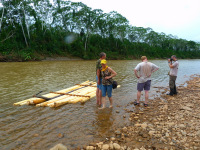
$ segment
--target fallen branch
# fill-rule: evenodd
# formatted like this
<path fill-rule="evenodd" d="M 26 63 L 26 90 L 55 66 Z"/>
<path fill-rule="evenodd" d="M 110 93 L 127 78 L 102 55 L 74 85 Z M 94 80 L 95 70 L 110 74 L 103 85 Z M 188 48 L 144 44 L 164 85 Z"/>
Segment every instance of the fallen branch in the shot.
<path fill-rule="evenodd" d="M 3 40 L 0 42 L 2 43 L 8 39 L 12 37 L 14 37 L 12 36 L 16 33 L 11 33 L 13 34 L 9 36 L 10 32 L 8 35 L 8 37 L 7 37 Z M 11 32 L 12 32 L 12 31 L 11 30 Z"/>

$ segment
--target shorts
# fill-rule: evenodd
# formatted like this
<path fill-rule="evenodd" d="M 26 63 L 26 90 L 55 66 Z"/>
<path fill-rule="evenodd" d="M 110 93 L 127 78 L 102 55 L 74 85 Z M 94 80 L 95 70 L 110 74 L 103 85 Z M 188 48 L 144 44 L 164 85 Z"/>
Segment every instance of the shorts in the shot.
<path fill-rule="evenodd" d="M 109 98 L 112 97 L 112 85 L 102 85 L 102 97 L 106 97 L 106 92 Z"/>
<path fill-rule="evenodd" d="M 97 88 L 101 90 L 102 90 L 102 78 L 100 78 L 100 84 L 97 84 Z M 98 83 L 98 77 L 96 75 L 96 80 Z"/>
<path fill-rule="evenodd" d="M 138 83 L 137 86 L 137 90 L 139 91 L 143 91 L 144 88 L 145 91 L 149 91 L 150 89 L 151 84 L 151 80 L 149 80 L 143 83 Z"/>

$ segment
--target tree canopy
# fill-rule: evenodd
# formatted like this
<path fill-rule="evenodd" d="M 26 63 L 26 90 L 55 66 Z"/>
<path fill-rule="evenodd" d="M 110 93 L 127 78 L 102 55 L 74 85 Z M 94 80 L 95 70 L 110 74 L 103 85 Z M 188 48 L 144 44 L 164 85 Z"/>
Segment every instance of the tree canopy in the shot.
<path fill-rule="evenodd" d="M 52 55 L 66 56 L 70 55 L 86 59 L 94 59 L 98 58 L 99 53 L 103 51 L 107 53 L 108 58 L 113 59 L 127 59 L 138 58 L 144 54 L 150 58 L 164 58 L 174 54 L 181 58 L 200 58 L 200 43 L 185 40 L 172 35 L 167 35 L 164 33 L 158 33 L 149 28 L 137 27 L 129 24 L 129 21 L 122 15 L 115 11 L 105 13 L 100 9 L 93 9 L 80 2 L 74 2 L 62 0 L 54 0 L 52 4 L 49 0 L 38 1 L 40 0 L 5 0 L 1 2 L 3 7 L 0 7 L 0 54 L 10 59 L 31 60 L 35 60 L 40 59 L 41 56 L 54 56 Z"/>

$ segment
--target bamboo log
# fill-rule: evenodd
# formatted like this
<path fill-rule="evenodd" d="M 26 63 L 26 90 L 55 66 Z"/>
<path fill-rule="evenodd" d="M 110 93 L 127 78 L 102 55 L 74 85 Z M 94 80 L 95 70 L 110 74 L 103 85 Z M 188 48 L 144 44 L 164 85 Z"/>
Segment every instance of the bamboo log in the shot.
<path fill-rule="evenodd" d="M 91 98 L 92 98 L 96 96 L 96 91 L 92 92 L 89 94 L 91 100 Z M 82 103 L 83 103 L 87 101 L 88 99 L 89 101 L 89 99 L 83 98 L 83 99 L 79 101 Z"/>
<path fill-rule="evenodd" d="M 44 102 L 40 104 L 35 105 L 38 107 L 41 106 L 48 106 L 48 104 L 54 103 L 54 102 L 62 100 L 70 97 L 70 95 L 63 95 L 65 96 L 61 96 L 57 98 Z M 83 88 L 82 89 L 75 91 L 74 91 L 70 94 L 77 94 L 87 89 Z M 84 94 L 80 94 L 78 95 L 82 95 Z M 87 87 L 86 86 L 86 88 L 87 88 Z"/>
<path fill-rule="evenodd" d="M 90 98 L 84 97 L 72 97 L 69 99 L 65 101 L 64 100 L 62 101 L 55 102 L 52 104 L 48 106 L 50 107 L 57 107 L 65 104 L 69 104 L 70 103 L 71 104 L 79 102 L 84 102 L 88 100 L 96 95 L 96 92 L 90 92 L 92 93 L 88 95 L 90 95 Z"/>
<path fill-rule="evenodd" d="M 88 100 L 96 95 L 96 88 L 91 88 L 87 91 L 83 91 L 87 93 L 82 93 L 80 94 L 84 94 L 91 97 L 89 98 L 84 97 L 78 98 L 72 98 L 67 100 L 57 101 L 56 101 L 52 107 L 57 107 L 68 103 L 72 103 L 83 102 Z"/>
<path fill-rule="evenodd" d="M 77 89 L 81 87 L 79 86 L 75 86 L 62 90 L 56 92 L 58 92 L 56 95 L 56 93 L 50 93 L 46 95 L 45 96 L 45 97 L 50 98 L 57 97 L 55 96 L 60 96 L 60 94 L 57 94 L 59 93 L 66 93 Z M 36 104 L 44 102 L 46 102 L 46 100 L 37 100 L 39 99 L 31 101 L 30 100 L 29 104 Z M 87 81 L 85 82 L 81 83 L 83 84 L 91 84 L 91 82 Z M 64 96 L 63 98 L 65 98 Z"/>
<path fill-rule="evenodd" d="M 13 104 L 15 106 L 23 104 L 30 100 L 34 99 L 35 98 L 29 98 L 31 99 L 22 100 L 24 101 L 17 102 Z"/>
<path fill-rule="evenodd" d="M 73 98 L 78 98 L 78 97 L 75 96 L 68 96 L 67 98 L 61 99 L 62 100 L 54 101 L 52 103 L 48 103 L 46 106 L 49 106 L 49 107 L 55 107 L 57 103 L 61 103 L 64 102 L 65 104 L 68 103 L 68 102 L 70 99 L 73 99 Z M 79 98 L 80 98 L 80 97 Z"/>
<path fill-rule="evenodd" d="M 82 94 L 81 95 L 85 93 L 82 93 L 88 89 L 83 89 L 76 91 L 71 94 L 75 94 L 77 95 L 80 94 L 78 95 Z M 69 96 L 69 98 L 68 96 L 66 100 L 66 98 L 64 99 L 58 100 L 53 102 L 65 101 L 71 99 L 72 99 L 76 96 Z"/>
<path fill-rule="evenodd" d="M 91 93 L 94 93 L 92 92 L 96 93 L 96 88 L 94 89 L 95 88 L 91 88 L 86 91 L 83 92 L 85 93 L 80 93 L 88 96 L 89 96 L 89 98 L 87 97 L 83 97 L 75 100 L 73 99 L 69 100 L 68 104 L 69 103 L 76 103 L 82 101 L 84 99 L 85 99 L 89 100 L 91 97 Z"/>
<path fill-rule="evenodd" d="M 121 87 L 121 85 L 118 85 L 117 88 Z"/>
<path fill-rule="evenodd" d="M 81 84 L 77 84 L 75 85 L 84 86 L 88 86 L 93 87 L 97 87 L 97 85 L 87 85 Z"/>
<path fill-rule="evenodd" d="M 61 96 L 57 98 L 44 102 L 36 105 L 36 107 L 43 106 L 48 106 L 48 104 L 54 103 L 54 102 L 65 99 L 70 97 L 70 95 L 65 95 Z"/>
<path fill-rule="evenodd" d="M 96 96 L 96 90 L 86 95 L 90 96 L 90 99 L 92 98 Z M 89 101 L 89 99 L 85 98 L 83 98 L 78 101 L 82 103 L 83 103 L 87 101 L 88 99 Z M 122 86 L 118 85 L 117 88 L 118 88 Z M 70 102 L 69 101 L 69 103 L 70 103 Z"/>
<path fill-rule="evenodd" d="M 49 92 L 51 93 L 63 95 L 75 96 L 82 97 L 90 97 L 88 96 L 82 95 L 70 94 L 63 93 L 55 92 Z"/>
<path fill-rule="evenodd" d="M 96 93 L 96 82 L 91 82 L 87 81 L 69 88 L 54 92 L 51 92 L 42 96 L 54 99 L 47 101 L 41 98 L 32 98 L 22 101 L 13 104 L 13 105 L 17 105 L 34 104 L 38 104 L 35 106 L 43 106 L 56 107 L 69 103 L 74 103 L 81 102 L 81 103 L 85 102 L 91 98 L 95 97 Z M 121 85 L 118 85 L 118 89 L 120 86 Z M 58 97 L 55 96 L 60 96 Z M 53 98 L 54 97 L 56 98 Z"/>
<path fill-rule="evenodd" d="M 52 107 L 56 107 L 69 103 L 75 103 L 81 100 L 83 97 L 82 97 L 71 96 L 71 97 L 66 98 L 68 99 L 61 99 L 63 100 L 56 101 L 53 103 L 48 104 L 47 106 Z M 82 91 L 81 90 L 79 94 L 82 95 L 83 95 L 90 96 L 85 94 L 89 92 L 87 91 L 91 91 L 91 87 L 88 87 L 87 90 Z M 88 97 L 87 99 L 89 99 Z"/>
<path fill-rule="evenodd" d="M 16 106 L 19 105 L 34 104 L 39 103 L 45 101 L 44 99 L 38 98 L 34 97 L 36 98 L 30 98 L 19 102 L 12 104 Z M 67 92 L 71 90 L 73 90 L 77 88 L 80 88 L 80 86 L 76 86 L 78 85 L 74 86 L 66 89 L 64 89 L 57 92 Z M 49 94 L 41 95 L 49 98 L 51 98 L 57 96 L 56 94 L 48 93 Z M 90 84 L 90 82 L 88 81 L 86 81 L 82 83 L 80 84 Z M 34 99 L 35 101 L 37 103 L 34 103 Z"/>
<path fill-rule="evenodd" d="M 73 99 L 67 102 L 73 104 L 74 103 L 81 102 L 82 103 L 90 99 L 91 98 L 92 98 L 93 95 L 96 95 L 94 93 L 96 92 L 89 94 L 92 96 L 90 98 L 83 97 L 78 99 Z"/>
<path fill-rule="evenodd" d="M 61 96 L 57 98 L 47 101 L 37 104 L 36 103 L 36 107 L 42 107 L 46 106 L 50 103 L 52 103 L 56 101 L 58 101 L 62 99 L 64 99 L 71 96 L 67 95 L 64 95 L 62 96 Z"/>

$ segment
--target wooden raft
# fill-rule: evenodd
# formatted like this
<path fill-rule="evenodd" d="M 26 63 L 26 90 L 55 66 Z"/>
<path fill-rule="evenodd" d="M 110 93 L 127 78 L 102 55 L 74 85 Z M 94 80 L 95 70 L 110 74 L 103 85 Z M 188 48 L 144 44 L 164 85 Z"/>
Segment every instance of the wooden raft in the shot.
<path fill-rule="evenodd" d="M 40 96 L 43 97 L 47 98 L 50 100 L 46 100 L 42 98 L 39 98 L 35 97 L 18 102 L 13 104 L 13 105 L 17 106 L 26 105 L 36 105 L 36 107 L 46 106 L 51 107 L 56 107 L 69 103 L 75 103 L 80 102 L 82 103 L 96 96 L 96 90 L 97 86 L 96 82 L 88 81 L 81 83 L 69 88 L 54 92 L 51 92 L 47 94 Z"/>

